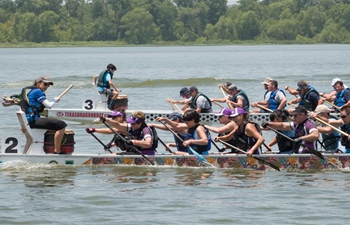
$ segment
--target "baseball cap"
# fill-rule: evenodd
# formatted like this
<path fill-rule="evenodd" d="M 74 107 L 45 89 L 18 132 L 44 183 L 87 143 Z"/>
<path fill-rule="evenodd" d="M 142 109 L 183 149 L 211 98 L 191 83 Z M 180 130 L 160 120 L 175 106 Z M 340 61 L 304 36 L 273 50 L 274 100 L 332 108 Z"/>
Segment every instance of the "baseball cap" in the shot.
<path fill-rule="evenodd" d="M 307 109 L 305 107 L 301 106 L 297 106 L 294 110 L 294 111 L 289 114 L 294 115 L 300 113 L 307 114 Z"/>
<path fill-rule="evenodd" d="M 267 78 L 262 82 L 260 83 L 262 84 L 267 84 L 273 79 L 269 78 Z"/>
<path fill-rule="evenodd" d="M 54 83 L 50 81 L 49 77 L 45 76 L 39 76 L 36 80 L 36 82 L 40 82 L 41 81 L 45 83 L 47 83 L 51 85 L 55 84 Z"/>
<path fill-rule="evenodd" d="M 315 110 L 314 113 L 318 114 L 321 113 L 329 113 L 331 112 L 329 108 L 325 105 L 321 104 L 323 105 L 318 105 Z"/>
<path fill-rule="evenodd" d="M 108 118 L 120 116 L 124 117 L 125 115 L 125 114 L 119 111 L 114 111 L 106 117 L 108 117 Z"/>
<path fill-rule="evenodd" d="M 190 92 L 188 88 L 187 87 L 183 87 L 180 91 L 180 97 L 183 97 L 184 95 L 189 93 Z"/>
<path fill-rule="evenodd" d="M 182 117 L 180 113 L 176 112 L 174 112 L 170 113 L 167 117 L 169 120 L 173 120 L 177 118 L 182 119 Z"/>
<path fill-rule="evenodd" d="M 198 93 L 198 91 L 197 87 L 193 86 L 192 85 L 189 89 L 189 92 L 192 93 L 193 91 L 197 91 Z"/>
<path fill-rule="evenodd" d="M 220 110 L 221 111 L 214 114 L 217 116 L 222 116 L 223 115 L 230 116 L 232 112 L 232 110 L 228 108 L 223 108 Z"/>
<path fill-rule="evenodd" d="M 144 119 L 142 119 L 135 117 L 131 115 L 130 118 L 127 119 L 127 123 L 133 124 L 134 123 L 144 122 Z"/>
<path fill-rule="evenodd" d="M 237 90 L 237 86 L 233 84 L 231 84 L 228 88 L 229 91 L 232 91 Z"/>
<path fill-rule="evenodd" d="M 302 80 L 298 82 L 297 85 L 298 86 L 297 90 L 306 89 L 308 87 L 308 83 L 306 81 Z"/>
<path fill-rule="evenodd" d="M 334 86 L 336 82 L 340 81 L 342 80 L 338 78 L 334 78 L 333 80 L 332 78 L 332 84 L 331 82 L 332 88 Z"/>
<path fill-rule="evenodd" d="M 233 118 L 238 116 L 242 114 L 246 114 L 246 111 L 242 108 L 237 108 L 233 109 L 231 114 L 230 117 Z"/>
<path fill-rule="evenodd" d="M 225 82 L 224 85 L 226 87 L 228 87 L 232 85 L 232 83 L 230 82 Z"/>

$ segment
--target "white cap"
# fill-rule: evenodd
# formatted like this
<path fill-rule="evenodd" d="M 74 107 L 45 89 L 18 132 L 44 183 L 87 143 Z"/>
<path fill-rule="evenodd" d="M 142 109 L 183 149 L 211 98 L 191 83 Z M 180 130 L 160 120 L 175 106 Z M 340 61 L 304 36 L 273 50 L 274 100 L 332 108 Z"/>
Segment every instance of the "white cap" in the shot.
<path fill-rule="evenodd" d="M 337 78 L 336 78 L 332 79 L 331 87 L 332 86 L 333 87 L 334 86 L 336 82 L 341 81 L 341 79 Z"/>

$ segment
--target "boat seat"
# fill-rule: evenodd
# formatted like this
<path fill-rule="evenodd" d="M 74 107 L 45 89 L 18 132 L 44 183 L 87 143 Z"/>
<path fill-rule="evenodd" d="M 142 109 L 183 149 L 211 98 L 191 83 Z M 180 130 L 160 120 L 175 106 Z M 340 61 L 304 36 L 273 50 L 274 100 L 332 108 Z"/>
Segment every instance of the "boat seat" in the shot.
<path fill-rule="evenodd" d="M 98 102 L 95 107 L 95 109 L 102 110 L 108 110 L 108 104 L 107 106 L 108 97 L 104 94 L 100 94 L 97 89 L 97 85 L 94 83 L 92 83 L 94 92 L 95 92 L 98 97 Z"/>
<path fill-rule="evenodd" d="M 47 130 L 48 129 L 31 129 L 29 125 L 25 114 L 20 108 L 20 110 L 16 112 L 21 128 L 22 132 L 25 134 L 26 138 L 26 143 L 24 148 L 22 154 L 40 154 L 44 153 L 43 146 L 44 140 L 44 136 Z"/>

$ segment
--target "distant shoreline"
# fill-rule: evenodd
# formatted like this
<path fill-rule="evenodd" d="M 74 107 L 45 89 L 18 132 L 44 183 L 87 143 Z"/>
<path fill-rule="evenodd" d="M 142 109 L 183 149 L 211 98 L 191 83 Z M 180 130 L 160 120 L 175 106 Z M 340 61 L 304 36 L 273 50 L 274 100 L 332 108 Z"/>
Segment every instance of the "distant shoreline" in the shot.
<path fill-rule="evenodd" d="M 208 46 L 223 45 L 221 46 L 228 45 L 264 45 L 297 44 L 328 44 L 326 43 L 303 43 L 296 41 L 277 41 L 271 42 L 253 41 L 249 41 L 217 42 L 206 42 L 202 43 L 198 42 L 156 42 L 152 44 L 140 45 L 131 45 L 124 42 L 118 41 L 93 41 L 89 42 L 51 42 L 35 43 L 31 42 L 11 43 L 0 43 L 0 48 L 38 48 L 63 47 L 134 47 L 139 46 L 137 47 L 144 46 Z"/>

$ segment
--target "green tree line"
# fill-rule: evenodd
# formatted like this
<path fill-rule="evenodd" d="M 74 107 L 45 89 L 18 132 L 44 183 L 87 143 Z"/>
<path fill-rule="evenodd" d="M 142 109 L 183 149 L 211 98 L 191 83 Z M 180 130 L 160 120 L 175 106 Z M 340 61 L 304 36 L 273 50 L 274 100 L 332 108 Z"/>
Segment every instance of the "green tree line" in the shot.
<path fill-rule="evenodd" d="M 320 43 L 350 43 L 350 0 L 239 0 L 237 4 L 227 6 L 227 0 L 89 0 L 0 0 L 0 43 L 11 43 L 32 42 L 36 43 L 49 42 L 102 41 L 119 41 L 131 44 L 148 44 L 162 42 L 232 43 L 238 41 L 277 42 Z"/>

